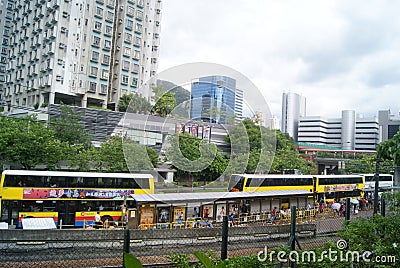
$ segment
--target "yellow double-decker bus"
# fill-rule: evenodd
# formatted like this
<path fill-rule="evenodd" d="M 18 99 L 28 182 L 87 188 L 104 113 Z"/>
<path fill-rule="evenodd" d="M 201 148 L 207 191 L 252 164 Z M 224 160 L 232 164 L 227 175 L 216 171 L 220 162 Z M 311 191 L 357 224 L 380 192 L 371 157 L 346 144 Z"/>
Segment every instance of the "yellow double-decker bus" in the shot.
<path fill-rule="evenodd" d="M 284 175 L 269 175 L 247 174 L 235 174 L 231 177 L 228 188 L 230 192 L 240 191 L 247 192 L 260 191 L 283 190 L 305 190 L 313 193 L 313 175 L 294 175 L 290 174 Z"/>
<path fill-rule="evenodd" d="M 262 191 L 285 190 L 306 190 L 315 195 L 316 201 L 323 200 L 329 203 L 338 200 L 348 197 L 359 198 L 363 197 L 364 185 L 364 176 L 360 175 L 276 175 L 239 174 L 238 174 L 233 174 L 229 183 L 228 190 L 231 192 L 245 192 Z"/>
<path fill-rule="evenodd" d="M 152 174 L 110 173 L 76 172 L 19 170 L 4 170 L 0 182 L 0 221 L 21 227 L 22 219 L 28 217 L 40 217 L 53 218 L 56 224 L 61 224 L 65 226 L 84 226 L 84 224 L 92 224 L 97 211 L 100 211 L 101 221 L 106 222 L 118 221 L 127 207 L 135 207 L 134 199 L 130 198 L 132 194 L 141 194 L 154 193 L 154 180 Z"/>
<path fill-rule="evenodd" d="M 348 197 L 355 198 L 362 198 L 364 195 L 364 189 L 365 183 L 364 176 L 360 175 L 319 175 L 314 177 L 314 192 L 316 195 L 318 201 L 323 200 L 326 202 L 331 203 Z"/>

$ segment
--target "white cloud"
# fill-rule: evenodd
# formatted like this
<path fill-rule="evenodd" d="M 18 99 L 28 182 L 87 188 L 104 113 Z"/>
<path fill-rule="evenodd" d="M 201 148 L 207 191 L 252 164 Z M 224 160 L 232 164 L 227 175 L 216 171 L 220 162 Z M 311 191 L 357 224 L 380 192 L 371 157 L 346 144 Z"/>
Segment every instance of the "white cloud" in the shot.
<path fill-rule="evenodd" d="M 380 109 L 391 109 L 395 114 L 400 108 L 399 98 L 400 72 L 400 22 L 398 18 L 399 2 L 379 0 L 367 1 L 329 1 L 312 0 L 306 1 L 284 0 L 278 1 L 255 0 L 217 1 L 208 0 L 196 1 L 168 0 L 163 2 L 163 11 L 161 40 L 160 71 L 180 64 L 192 62 L 212 62 L 222 64 L 235 69 L 250 78 L 266 98 L 273 114 L 280 116 L 282 92 L 292 91 L 301 94 L 307 98 L 307 114 L 334 117 L 339 117 L 342 110 L 353 109 L 368 116 L 375 116 Z"/>

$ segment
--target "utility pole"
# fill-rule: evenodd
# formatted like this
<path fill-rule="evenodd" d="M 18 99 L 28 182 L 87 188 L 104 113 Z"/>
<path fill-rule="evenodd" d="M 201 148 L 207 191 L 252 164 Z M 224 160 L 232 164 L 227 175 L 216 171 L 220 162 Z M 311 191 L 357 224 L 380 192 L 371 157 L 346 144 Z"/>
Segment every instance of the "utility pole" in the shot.
<path fill-rule="evenodd" d="M 374 195 L 374 209 L 373 213 L 374 215 L 378 213 L 378 198 L 379 198 L 378 194 L 379 188 L 379 175 L 380 163 L 381 161 L 378 157 L 376 160 L 376 169 L 374 177 L 375 182 Z"/>

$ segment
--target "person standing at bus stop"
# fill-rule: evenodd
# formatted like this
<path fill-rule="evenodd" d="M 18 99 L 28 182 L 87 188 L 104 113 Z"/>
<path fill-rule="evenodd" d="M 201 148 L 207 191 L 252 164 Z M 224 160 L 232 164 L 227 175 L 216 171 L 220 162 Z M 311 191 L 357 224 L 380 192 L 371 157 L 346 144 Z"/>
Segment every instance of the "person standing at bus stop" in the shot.
<path fill-rule="evenodd" d="M 98 224 L 102 224 L 101 221 L 100 211 L 98 211 L 94 218 L 94 219 L 96 226 Z"/>

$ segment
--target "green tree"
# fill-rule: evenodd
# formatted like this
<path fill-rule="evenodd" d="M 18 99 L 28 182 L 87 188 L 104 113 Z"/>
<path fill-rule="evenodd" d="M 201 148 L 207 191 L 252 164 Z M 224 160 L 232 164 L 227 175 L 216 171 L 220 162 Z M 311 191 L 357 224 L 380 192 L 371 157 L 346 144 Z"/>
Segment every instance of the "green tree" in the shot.
<path fill-rule="evenodd" d="M 74 159 L 70 161 L 72 167 L 76 168 L 81 171 L 87 171 L 94 170 L 102 172 L 123 172 L 153 169 L 157 165 L 158 155 L 157 151 L 149 147 L 142 146 L 126 137 L 123 138 L 118 136 L 109 136 L 106 141 L 101 144 L 100 148 L 91 148 L 87 150 L 81 150 L 75 155 Z"/>
<path fill-rule="evenodd" d="M 185 178 L 189 176 L 193 176 L 203 181 L 212 181 L 218 178 L 225 171 L 227 164 L 226 158 L 219 154 L 216 145 L 211 143 L 206 142 L 196 137 L 191 136 L 188 134 L 180 134 L 178 135 L 172 136 L 168 139 L 171 145 L 166 151 L 167 159 L 172 162 L 172 166 L 177 170 L 177 176 L 181 178 Z"/>
<path fill-rule="evenodd" d="M 126 112 L 128 108 L 129 104 L 131 101 L 133 97 L 133 94 L 125 94 L 121 96 L 118 103 L 118 111 L 122 112 Z"/>
<path fill-rule="evenodd" d="M 293 139 L 288 134 L 268 129 L 259 126 L 248 117 L 242 121 L 240 125 L 236 125 L 231 131 L 226 141 L 231 144 L 231 160 L 235 164 L 229 166 L 233 169 L 228 173 L 234 173 L 241 168 L 240 164 L 247 159 L 247 165 L 244 172 L 251 173 L 259 172 L 268 173 L 280 173 L 285 169 L 298 169 L 305 174 L 311 174 L 315 169 L 315 164 L 305 159 L 297 150 Z M 237 149 L 232 148 L 233 144 Z"/>
<path fill-rule="evenodd" d="M 166 91 L 164 87 L 162 86 L 153 87 L 153 90 L 154 95 L 152 98 L 155 103 L 152 109 L 152 112 L 162 117 L 166 117 L 168 115 L 172 112 L 176 105 L 175 93 L 174 93 L 170 91 Z"/>
<path fill-rule="evenodd" d="M 157 167 L 158 157 L 158 153 L 152 148 L 140 145 L 136 142 L 130 139 L 124 138 L 123 143 L 123 150 L 125 159 L 128 167 L 130 171 L 152 170 Z"/>
<path fill-rule="evenodd" d="M 394 263 L 376 263 L 375 256 L 394 256 L 396 260 L 400 259 L 398 231 L 398 226 L 400 226 L 400 213 L 395 213 L 395 214 L 384 217 L 377 215 L 371 218 L 367 219 L 360 217 L 348 223 L 343 230 L 338 233 L 342 239 L 346 240 L 348 247 L 346 250 L 351 251 L 357 251 L 361 254 L 366 251 L 373 253 L 369 257 L 372 262 L 367 262 L 361 261 L 358 267 L 393 267 Z"/>
<path fill-rule="evenodd" d="M 231 160 L 236 165 L 229 165 L 233 168 L 228 173 L 240 171 L 243 165 L 238 168 L 237 164 L 247 159 L 247 164 L 245 170 L 248 173 L 266 173 L 269 171 L 272 161 L 276 145 L 275 137 L 276 133 L 275 132 L 258 125 L 250 119 L 246 118 L 240 123 L 236 125 L 229 133 L 229 135 L 226 140 L 231 145 Z"/>
<path fill-rule="evenodd" d="M 122 142 L 122 138 L 117 136 L 109 136 L 106 141 L 101 144 L 101 146 L 98 150 L 98 154 L 97 158 L 98 164 L 97 164 L 103 171 L 110 172 L 127 172 L 128 170 L 124 155 Z"/>
<path fill-rule="evenodd" d="M 358 158 L 345 160 L 345 167 L 346 173 L 351 174 L 355 174 L 360 173 L 358 174 L 369 173 L 375 173 L 376 169 L 376 162 L 377 154 L 362 154 L 357 157 Z M 388 174 L 392 172 L 394 167 L 393 166 L 393 161 L 391 160 L 385 159 L 381 164 L 380 173 L 384 173 Z"/>
<path fill-rule="evenodd" d="M 60 166 L 60 161 L 65 159 L 72 151 L 66 142 L 62 142 L 56 137 L 56 133 L 51 129 L 47 127 L 46 123 L 37 122 L 35 117 L 31 116 L 17 119 L 0 117 L 0 150 L 1 160 L 3 164 L 21 165 L 25 169 L 31 169 L 38 165 L 45 165 L 47 169 L 53 170 Z"/>
<path fill-rule="evenodd" d="M 133 113 L 148 114 L 150 111 L 152 106 L 151 105 L 147 100 L 146 98 L 142 97 L 137 94 L 124 94 L 120 99 L 118 105 L 118 110 L 121 112 L 128 112 Z"/>
<path fill-rule="evenodd" d="M 91 137 L 89 133 L 79 121 L 81 119 L 81 115 L 73 110 L 70 106 L 64 104 L 60 106 L 60 117 L 52 118 L 50 122 L 50 128 L 54 131 L 56 136 L 59 140 L 67 142 L 70 145 L 76 146 L 77 145 L 82 145 L 88 149 L 91 145 Z"/>
<path fill-rule="evenodd" d="M 187 90 L 180 86 L 178 86 L 171 82 L 163 80 L 157 80 L 157 86 L 161 86 L 171 92 L 175 94 L 176 104 L 177 105 L 186 102 L 190 100 L 190 91 Z"/>
<path fill-rule="evenodd" d="M 312 174 L 316 168 L 315 163 L 305 160 L 302 155 L 295 150 L 291 150 L 287 148 L 283 149 L 277 149 L 274 160 L 271 169 L 271 173 L 280 173 L 286 169 L 296 169 L 300 170 L 304 174 Z"/>
<path fill-rule="evenodd" d="M 89 148 L 85 148 L 82 146 L 74 146 L 74 152 L 72 155 L 72 157 L 68 158 L 68 163 L 69 167 L 77 170 L 78 171 L 87 172 L 95 170 L 97 171 L 101 171 L 101 167 L 102 166 L 98 165 L 99 161 L 98 159 L 99 155 L 99 149 L 93 146 Z"/>
<path fill-rule="evenodd" d="M 395 134 L 392 138 L 384 142 L 381 142 L 378 146 L 377 150 L 378 154 L 378 158 L 379 157 L 383 159 L 389 159 L 394 161 L 395 165 L 400 166 L 400 130 L 399 132 Z"/>
<path fill-rule="evenodd" d="M 393 161 L 394 167 L 394 185 L 398 186 L 399 184 L 400 186 L 400 131 L 399 131 L 390 139 L 384 142 L 381 142 L 378 146 L 377 150 L 377 154 L 380 159 L 389 160 Z M 400 190 L 395 190 L 398 191 Z"/>
<path fill-rule="evenodd" d="M 157 167 L 158 165 L 158 151 L 148 146 L 147 145 L 146 150 L 147 154 L 153 167 Z"/>

